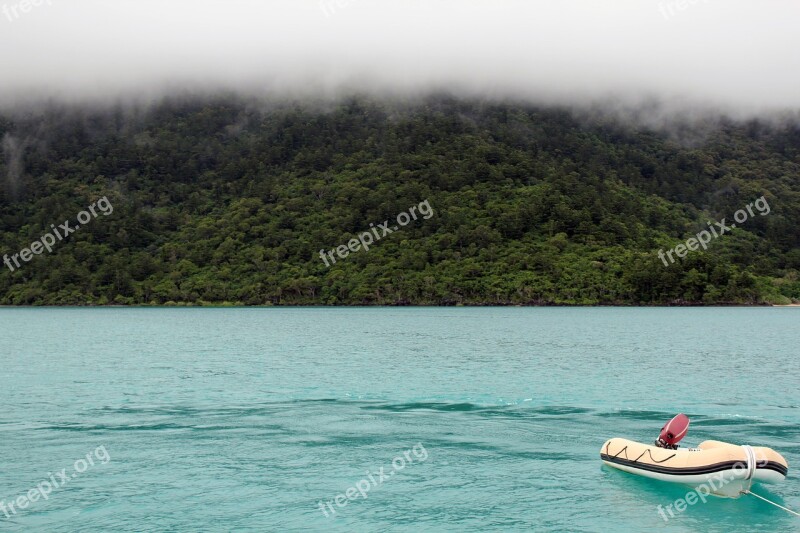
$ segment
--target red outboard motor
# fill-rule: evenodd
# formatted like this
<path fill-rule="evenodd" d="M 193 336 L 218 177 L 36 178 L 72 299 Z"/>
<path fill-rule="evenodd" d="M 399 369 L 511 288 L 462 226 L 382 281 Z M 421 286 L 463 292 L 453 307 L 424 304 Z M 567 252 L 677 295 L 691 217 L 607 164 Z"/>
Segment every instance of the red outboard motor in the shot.
<path fill-rule="evenodd" d="M 677 443 L 683 439 L 687 433 L 690 421 L 688 417 L 682 413 L 677 415 L 672 419 L 662 428 L 659 436 L 655 443 L 657 447 L 672 449 L 678 449 Z"/>

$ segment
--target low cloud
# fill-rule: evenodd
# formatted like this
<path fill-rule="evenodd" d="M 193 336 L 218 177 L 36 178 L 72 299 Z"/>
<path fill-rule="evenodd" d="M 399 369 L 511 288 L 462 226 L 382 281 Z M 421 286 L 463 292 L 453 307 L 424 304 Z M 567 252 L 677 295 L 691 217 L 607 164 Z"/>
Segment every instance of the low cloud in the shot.
<path fill-rule="evenodd" d="M 155 97 L 169 91 L 229 89 L 263 95 L 337 95 L 349 91 L 406 94 L 437 90 L 568 103 L 614 99 L 637 104 L 651 99 L 756 112 L 800 108 L 800 31 L 800 2 L 785 0 L 761 2 L 734 0 L 569 0 L 549 1 L 495 0 L 232 0 L 220 1 L 198 0 L 46 0 L 24 13 L 16 0 L 0 0 L 0 101 L 6 105 L 42 98 L 88 101 L 120 97 Z"/>

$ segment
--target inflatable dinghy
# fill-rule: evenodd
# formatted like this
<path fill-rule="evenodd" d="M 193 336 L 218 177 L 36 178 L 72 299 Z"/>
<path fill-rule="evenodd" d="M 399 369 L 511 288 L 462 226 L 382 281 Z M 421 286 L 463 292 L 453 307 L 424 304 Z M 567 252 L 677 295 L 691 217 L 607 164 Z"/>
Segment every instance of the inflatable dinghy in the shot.
<path fill-rule="evenodd" d="M 659 480 L 695 486 L 706 485 L 709 493 L 727 497 L 737 497 L 754 482 L 777 483 L 784 480 L 788 472 L 788 463 L 782 456 L 770 448 L 742 446 L 711 440 L 702 442 L 696 449 L 666 449 L 621 438 L 611 438 L 601 448 L 601 459 L 606 465 L 631 473 Z"/>
<path fill-rule="evenodd" d="M 694 487 L 705 486 L 707 493 L 725 497 L 737 497 L 749 489 L 753 482 L 776 483 L 784 480 L 788 472 L 788 463 L 780 454 L 766 447 L 741 446 L 714 440 L 703 441 L 697 448 L 678 449 L 678 442 L 687 434 L 690 420 L 683 414 L 678 414 L 663 427 L 655 445 L 648 445 L 621 438 L 611 438 L 601 448 L 601 460 L 607 465 L 631 473 L 659 480 L 689 485 Z"/>

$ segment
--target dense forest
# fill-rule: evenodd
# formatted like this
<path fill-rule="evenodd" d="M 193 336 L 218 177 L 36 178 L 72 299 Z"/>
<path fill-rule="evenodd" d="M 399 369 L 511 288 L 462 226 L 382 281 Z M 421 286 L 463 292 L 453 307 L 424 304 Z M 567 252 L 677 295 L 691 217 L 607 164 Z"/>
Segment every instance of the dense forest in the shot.
<path fill-rule="evenodd" d="M 15 255 L 104 197 L 113 207 L 44 251 L 0 269 L 0 304 L 11 305 L 410 305 L 559 305 L 634 304 L 652 305 L 789 303 L 800 299 L 800 120 L 737 120 L 720 116 L 679 120 L 657 127 L 646 121 L 596 110 L 464 99 L 442 94 L 412 101 L 352 97 L 333 102 L 269 102 L 229 95 L 213 97 L 171 98 L 151 106 L 109 105 L 99 109 L 57 104 L 0 112 L 2 147 L 0 205 L 0 254 Z M 735 212 L 763 196 L 770 207 L 769 215 L 756 215 L 702 248 L 666 265 L 658 256 L 724 218 L 730 226 Z M 319 252 L 333 250 L 388 220 L 427 200 L 433 216 L 415 220 L 327 266 Z"/>

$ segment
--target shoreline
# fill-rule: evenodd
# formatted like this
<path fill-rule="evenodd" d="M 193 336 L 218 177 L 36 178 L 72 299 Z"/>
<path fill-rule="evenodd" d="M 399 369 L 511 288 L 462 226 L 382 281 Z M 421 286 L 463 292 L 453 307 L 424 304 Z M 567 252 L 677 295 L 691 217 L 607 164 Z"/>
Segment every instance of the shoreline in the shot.
<path fill-rule="evenodd" d="M 183 308 L 235 308 L 244 309 L 251 308 L 255 309 L 264 308 L 323 308 L 327 309 L 344 308 L 481 308 L 489 307 L 504 308 L 512 307 L 521 308 L 543 308 L 547 307 L 560 308 L 704 308 L 719 307 L 732 308 L 736 307 L 745 308 L 800 307 L 800 303 L 796 304 L 732 304 L 728 303 L 696 304 L 587 304 L 506 304 L 499 303 L 491 304 L 467 304 L 445 305 L 421 304 L 360 304 L 336 305 L 282 304 L 249 305 L 239 304 L 193 304 L 181 303 L 179 304 L 158 304 L 154 305 L 144 304 L 129 305 L 115 304 L 100 305 L 96 304 L 76 305 L 0 305 L 0 309 L 70 308 L 80 309 L 85 308 L 164 308 L 168 309 Z"/>

